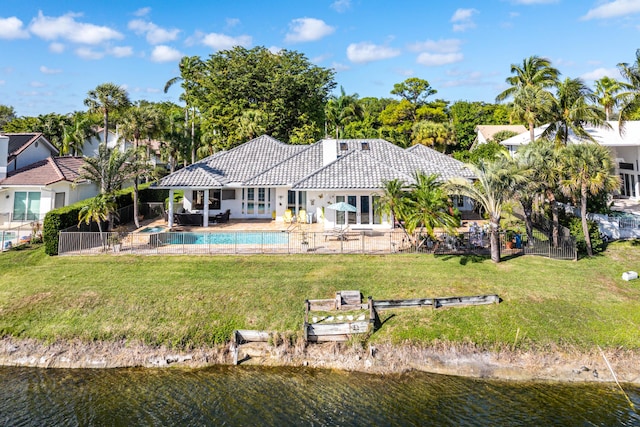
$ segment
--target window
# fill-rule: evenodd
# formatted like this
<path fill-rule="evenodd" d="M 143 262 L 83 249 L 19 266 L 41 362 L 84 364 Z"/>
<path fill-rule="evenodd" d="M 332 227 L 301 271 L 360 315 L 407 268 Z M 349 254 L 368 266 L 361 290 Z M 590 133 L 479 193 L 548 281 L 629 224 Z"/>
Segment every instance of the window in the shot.
<path fill-rule="evenodd" d="M 361 150 L 370 150 L 370 147 L 368 142 L 362 142 L 361 145 Z"/>
<path fill-rule="evenodd" d="M 339 145 L 340 151 L 347 151 L 348 149 L 348 144 L 345 142 L 340 142 Z"/>
<path fill-rule="evenodd" d="M 222 190 L 221 197 L 222 200 L 235 200 L 236 196 L 236 190 Z"/>
<path fill-rule="evenodd" d="M 619 169 L 626 170 L 633 170 L 634 168 L 634 167 L 633 163 L 628 163 L 620 162 L 619 165 Z"/>
<path fill-rule="evenodd" d="M 54 207 L 55 209 L 59 208 L 64 207 L 65 203 L 65 193 L 63 192 L 59 192 L 61 193 L 55 193 L 55 198 Z"/>
<path fill-rule="evenodd" d="M 219 210 L 221 207 L 220 201 L 221 197 L 221 189 L 213 189 L 209 191 L 209 209 Z M 194 190 L 192 196 L 192 209 L 199 210 L 204 210 L 204 190 Z"/>
<path fill-rule="evenodd" d="M 40 209 L 40 192 L 14 192 L 14 200 L 13 219 L 17 221 L 33 221 L 39 219 Z"/>

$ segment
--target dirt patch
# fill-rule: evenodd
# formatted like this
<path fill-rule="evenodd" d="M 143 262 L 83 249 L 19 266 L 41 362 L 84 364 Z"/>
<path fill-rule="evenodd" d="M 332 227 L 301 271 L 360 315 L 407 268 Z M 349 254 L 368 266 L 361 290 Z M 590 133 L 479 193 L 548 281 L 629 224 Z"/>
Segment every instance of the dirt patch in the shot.
<path fill-rule="evenodd" d="M 252 343 L 239 346 L 239 364 L 274 366 L 303 366 L 368 372 L 378 374 L 397 373 L 414 370 L 450 375 L 509 380 L 540 380 L 594 382 L 614 382 L 613 377 L 598 349 L 587 353 L 571 351 L 554 350 L 542 352 L 512 351 L 505 350 L 494 352 L 478 350 L 472 345 L 442 343 L 432 346 L 401 345 L 395 346 L 385 344 L 363 348 L 358 344 L 323 343 L 306 345 L 302 342 L 291 343 L 286 341 L 276 346 L 266 343 Z M 0 365 L 54 368 L 84 368 L 157 367 L 179 366 L 195 368 L 220 364 L 231 364 L 233 359 L 227 346 L 200 348 L 185 352 L 178 352 L 162 347 L 154 347 L 122 341 L 85 343 L 78 341 L 60 342 L 44 344 L 34 340 L 22 340 L 6 337 L 0 340 Z M 608 350 L 605 354 L 620 382 L 640 384 L 640 352 L 621 350 Z"/>

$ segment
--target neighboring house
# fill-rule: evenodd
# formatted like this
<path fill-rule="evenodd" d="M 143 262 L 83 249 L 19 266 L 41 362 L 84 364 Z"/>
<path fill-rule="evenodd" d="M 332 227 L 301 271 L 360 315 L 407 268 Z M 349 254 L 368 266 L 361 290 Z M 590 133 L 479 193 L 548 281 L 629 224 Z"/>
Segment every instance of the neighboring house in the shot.
<path fill-rule="evenodd" d="M 170 189 L 170 201 L 174 190 L 184 190 L 183 208 L 186 212 L 202 214 L 202 224 L 207 226 L 209 217 L 230 210 L 232 218 L 286 220 L 285 212 L 289 211 L 295 215 L 303 210 L 315 221 L 324 222 L 327 227 L 346 224 L 364 228 L 389 228 L 393 223 L 377 211 L 376 202 L 382 192 L 383 181 L 401 179 L 409 185 L 413 182 L 413 174 L 417 171 L 436 174 L 442 179 L 457 176 L 472 178 L 472 174 L 461 162 L 424 146 L 419 146 L 403 149 L 381 139 L 345 140 L 325 139 L 311 145 L 289 145 L 264 135 L 227 151 L 220 152 L 164 177 L 155 187 Z M 341 200 L 357 207 L 357 212 L 333 212 L 326 207 Z M 469 210 L 473 207 L 470 202 L 460 199 L 460 210 Z M 173 225 L 173 206 L 170 206 L 169 222 Z"/>
<path fill-rule="evenodd" d="M 74 187 L 72 183 L 78 176 L 78 172 L 83 163 L 82 157 L 56 157 L 57 151 L 41 134 L 0 134 L 0 224 L 7 226 L 17 223 L 42 220 L 48 211 L 94 196 L 97 192 L 97 187 L 89 182 L 81 183 Z"/>
<path fill-rule="evenodd" d="M 474 144 L 475 146 L 486 143 L 494 139 L 494 137 L 497 133 L 505 131 L 516 132 L 514 133 L 520 134 L 527 131 L 527 128 L 523 125 L 478 125 L 475 129 L 477 133 L 477 137 Z"/>
<path fill-rule="evenodd" d="M 140 145 L 145 147 L 148 158 L 148 162 L 152 167 L 161 166 L 166 166 L 166 163 L 161 160 L 160 150 L 161 146 L 161 142 L 156 140 L 145 140 L 140 140 Z M 96 130 L 96 134 L 87 140 L 82 147 L 82 155 L 89 157 L 96 157 L 98 154 L 98 148 L 103 138 L 103 128 Z M 107 147 L 111 149 L 118 148 L 122 153 L 133 147 L 133 142 L 126 140 L 120 135 L 117 130 L 115 131 L 108 131 L 107 142 Z"/>
<path fill-rule="evenodd" d="M 621 177 L 622 183 L 619 194 L 634 200 L 640 200 L 640 121 L 627 121 L 621 134 L 617 121 L 608 121 L 609 127 L 584 126 L 586 130 L 596 142 L 609 149 L 615 161 L 616 166 L 615 173 Z M 530 143 L 530 135 L 528 131 L 508 139 L 501 142 L 513 155 L 519 147 Z M 548 124 L 534 129 L 534 139 L 540 138 Z M 570 143 L 580 143 L 585 141 L 571 132 L 568 139 Z"/>

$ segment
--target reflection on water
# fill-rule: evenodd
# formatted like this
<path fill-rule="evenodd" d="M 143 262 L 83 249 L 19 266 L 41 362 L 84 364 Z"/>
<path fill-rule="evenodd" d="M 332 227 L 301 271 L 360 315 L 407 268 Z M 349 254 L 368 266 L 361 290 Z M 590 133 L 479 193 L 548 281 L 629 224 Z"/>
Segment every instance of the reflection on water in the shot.
<path fill-rule="evenodd" d="M 445 425 L 640 425 L 640 417 L 632 411 L 623 395 L 613 385 L 497 382 L 445 376 L 414 372 L 407 374 L 378 376 L 369 374 L 294 368 L 221 367 L 196 370 L 119 369 L 115 370 L 47 370 L 31 368 L 0 368 L 0 425 L 247 425 Z M 640 388 L 627 386 L 626 390 L 634 403 L 640 407 Z"/>

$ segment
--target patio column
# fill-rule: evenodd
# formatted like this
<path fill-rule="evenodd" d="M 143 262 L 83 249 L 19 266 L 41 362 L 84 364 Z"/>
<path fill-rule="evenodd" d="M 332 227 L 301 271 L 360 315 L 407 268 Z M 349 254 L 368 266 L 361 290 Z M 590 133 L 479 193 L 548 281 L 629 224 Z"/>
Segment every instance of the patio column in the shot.
<path fill-rule="evenodd" d="M 205 189 L 204 192 L 204 196 L 203 225 L 204 227 L 208 227 L 208 223 L 209 205 L 209 189 Z"/>
<path fill-rule="evenodd" d="M 174 190 L 170 188 L 169 193 L 169 201 L 168 210 L 169 208 L 168 215 L 168 223 L 169 229 L 173 228 L 174 210 L 173 202 L 174 198 Z"/>

